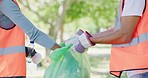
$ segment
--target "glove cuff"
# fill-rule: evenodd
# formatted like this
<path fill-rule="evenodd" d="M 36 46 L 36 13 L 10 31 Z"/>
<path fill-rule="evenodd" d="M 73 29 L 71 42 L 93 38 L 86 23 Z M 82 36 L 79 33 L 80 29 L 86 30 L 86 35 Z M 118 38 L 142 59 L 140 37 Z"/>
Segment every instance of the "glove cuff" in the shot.
<path fill-rule="evenodd" d="M 95 44 L 91 42 L 89 38 L 93 36 L 91 35 L 86 31 L 87 32 L 83 33 L 80 37 L 79 35 L 79 40 L 84 47 L 87 48 L 88 48 L 95 45 Z"/>
<path fill-rule="evenodd" d="M 74 47 L 76 51 L 80 53 L 84 53 L 85 51 L 85 49 L 83 45 L 79 42 L 80 43 L 75 46 Z"/>

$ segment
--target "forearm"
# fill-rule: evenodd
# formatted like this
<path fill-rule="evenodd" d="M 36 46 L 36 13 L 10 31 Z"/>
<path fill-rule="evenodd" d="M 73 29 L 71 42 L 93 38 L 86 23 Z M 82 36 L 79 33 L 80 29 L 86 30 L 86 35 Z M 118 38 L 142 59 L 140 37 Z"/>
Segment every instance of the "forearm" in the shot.
<path fill-rule="evenodd" d="M 98 33 L 92 35 L 96 37 L 97 37 L 109 34 L 114 31 L 114 28 L 112 28 L 106 31 L 105 31 Z"/>
<path fill-rule="evenodd" d="M 56 44 L 57 46 L 56 42 L 47 35 L 41 31 L 37 30 L 39 31 L 33 32 L 27 35 L 30 37 L 30 40 L 34 41 L 39 44 L 46 48 L 54 50 L 52 49 Z M 36 34 L 35 35 L 35 33 L 36 33 Z"/>
<path fill-rule="evenodd" d="M 121 30 L 115 30 L 117 31 L 107 32 L 106 30 L 106 33 L 102 35 L 101 33 L 99 36 L 99 34 L 90 38 L 90 39 L 93 43 L 106 44 L 118 44 L 127 43 L 125 39 L 126 39 L 126 36 L 122 36 L 124 35 L 119 31 Z"/>
<path fill-rule="evenodd" d="M 121 25 L 120 28 L 115 30 L 111 32 L 107 32 L 106 30 L 106 33 L 102 35 L 98 34 L 99 35 L 94 36 L 91 38 L 90 39 L 91 41 L 95 43 L 110 44 L 120 44 L 127 43 L 131 42 L 133 36 L 136 29 L 136 27 L 139 21 L 140 17 L 141 16 L 124 16 L 126 17 L 122 17 L 121 21 Z"/>

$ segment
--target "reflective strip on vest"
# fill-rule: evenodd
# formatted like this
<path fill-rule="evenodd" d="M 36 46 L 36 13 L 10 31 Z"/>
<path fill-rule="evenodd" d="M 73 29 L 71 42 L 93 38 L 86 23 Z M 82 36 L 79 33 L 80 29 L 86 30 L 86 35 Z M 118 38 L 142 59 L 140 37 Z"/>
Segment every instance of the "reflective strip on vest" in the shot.
<path fill-rule="evenodd" d="M 148 41 L 148 33 L 144 33 L 146 34 L 141 34 L 139 37 L 135 38 L 133 38 L 131 42 L 126 44 L 116 44 L 118 45 L 114 44 L 113 47 L 126 47 L 133 46 L 137 45 L 142 42 Z"/>
<path fill-rule="evenodd" d="M 5 48 L 0 48 L 0 55 L 4 55 L 17 53 L 24 53 L 25 51 L 25 47 L 23 46 L 17 46 L 13 47 Z"/>

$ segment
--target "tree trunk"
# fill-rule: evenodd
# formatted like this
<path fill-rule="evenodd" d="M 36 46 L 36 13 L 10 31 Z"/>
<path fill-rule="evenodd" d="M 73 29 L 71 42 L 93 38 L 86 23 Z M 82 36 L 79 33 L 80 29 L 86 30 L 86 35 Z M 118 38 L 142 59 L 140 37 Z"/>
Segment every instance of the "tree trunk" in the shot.
<path fill-rule="evenodd" d="M 60 38 L 61 42 L 63 42 L 63 38 L 64 30 L 64 26 L 61 26 Z"/>
<path fill-rule="evenodd" d="M 61 41 L 63 41 L 63 37 L 64 27 L 64 22 L 66 14 L 67 11 L 73 1 L 74 0 L 67 0 L 63 1 L 60 1 L 59 4 L 60 5 L 59 8 L 58 13 L 58 17 L 56 21 L 55 22 L 55 26 L 54 24 L 50 27 L 48 35 L 50 35 L 55 41 L 57 37 L 57 35 L 59 30 L 61 30 Z M 46 48 L 46 53 L 47 55 L 45 56 L 48 56 L 50 50 L 47 50 Z"/>

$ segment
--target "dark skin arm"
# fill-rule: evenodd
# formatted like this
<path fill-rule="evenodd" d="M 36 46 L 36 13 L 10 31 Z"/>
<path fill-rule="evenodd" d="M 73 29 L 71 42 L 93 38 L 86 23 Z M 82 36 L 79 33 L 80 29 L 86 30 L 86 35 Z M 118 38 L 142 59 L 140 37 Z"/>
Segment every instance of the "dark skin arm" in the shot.
<path fill-rule="evenodd" d="M 106 31 L 101 34 L 102 33 L 98 33 L 94 35 L 92 35 L 94 36 L 89 39 L 92 41 L 92 42 L 98 44 L 96 43 L 103 44 L 120 44 L 129 43 L 132 39 L 132 37 L 136 28 L 138 21 L 139 23 L 140 16 L 123 16 L 125 17 L 121 17 L 121 28 L 116 30 L 111 29 Z"/>
<path fill-rule="evenodd" d="M 114 31 L 114 28 L 110 28 L 109 30 L 98 33 L 92 35 L 96 37 L 106 35 Z"/>

